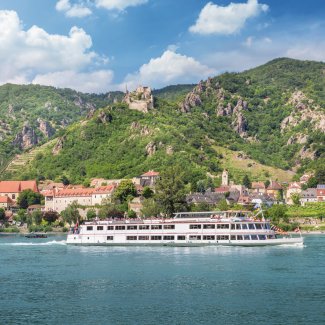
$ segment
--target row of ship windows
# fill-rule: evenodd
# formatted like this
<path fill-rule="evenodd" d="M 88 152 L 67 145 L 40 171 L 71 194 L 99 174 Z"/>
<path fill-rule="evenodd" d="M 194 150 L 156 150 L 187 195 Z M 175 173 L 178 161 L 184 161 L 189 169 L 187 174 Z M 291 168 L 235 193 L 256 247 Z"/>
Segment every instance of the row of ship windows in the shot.
<path fill-rule="evenodd" d="M 248 224 L 231 224 L 231 228 L 229 224 L 190 224 L 188 229 L 224 229 L 249 230 L 269 229 L 268 224 L 262 224 L 258 223 L 256 224 L 250 223 Z M 151 225 L 151 227 L 148 225 L 131 225 L 125 226 L 119 225 L 121 226 L 107 226 L 107 230 L 147 230 L 152 229 L 150 230 L 171 229 L 175 229 L 175 225 Z M 104 226 L 97 226 L 97 231 L 104 231 Z M 93 231 L 93 226 L 87 226 L 87 231 Z"/>
<path fill-rule="evenodd" d="M 229 240 L 229 238 L 232 240 L 265 240 L 269 238 L 271 238 L 271 236 L 261 235 L 230 235 L 232 236 L 226 235 L 216 235 L 218 236 L 210 235 L 201 236 L 199 235 L 189 235 L 188 239 L 191 240 Z M 126 240 L 175 240 L 175 236 L 126 236 Z M 186 240 L 186 236 L 182 235 L 178 235 L 180 236 L 177 236 L 177 240 Z M 107 240 L 110 241 L 110 240 L 114 240 L 114 236 L 107 236 Z"/>

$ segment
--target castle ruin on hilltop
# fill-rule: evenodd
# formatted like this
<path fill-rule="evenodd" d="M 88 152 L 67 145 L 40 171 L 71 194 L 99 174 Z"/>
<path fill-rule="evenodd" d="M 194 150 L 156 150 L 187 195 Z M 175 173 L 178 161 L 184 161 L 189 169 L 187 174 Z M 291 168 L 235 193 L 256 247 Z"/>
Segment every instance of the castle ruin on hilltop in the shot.
<path fill-rule="evenodd" d="M 123 101 L 123 102 L 127 103 L 130 109 L 137 110 L 146 114 L 149 110 L 154 108 L 154 101 L 151 89 L 150 87 L 139 86 L 135 91 L 131 92 L 130 93 L 127 89 Z"/>

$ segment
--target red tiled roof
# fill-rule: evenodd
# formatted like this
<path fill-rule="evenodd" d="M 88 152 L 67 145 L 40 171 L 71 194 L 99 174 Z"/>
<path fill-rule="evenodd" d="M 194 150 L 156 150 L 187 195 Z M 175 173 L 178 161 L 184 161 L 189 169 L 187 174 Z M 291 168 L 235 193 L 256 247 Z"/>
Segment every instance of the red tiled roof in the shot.
<path fill-rule="evenodd" d="M 13 203 L 13 200 L 10 198 L 6 196 L 0 196 L 0 203 Z"/>
<path fill-rule="evenodd" d="M 35 180 L 30 180 L 32 181 L 23 181 L 19 182 L 21 183 L 21 191 L 28 189 L 30 189 L 35 192 L 38 192 L 38 189 L 37 184 Z"/>
<path fill-rule="evenodd" d="M 288 189 L 295 189 L 293 188 L 301 189 L 301 185 L 299 183 L 295 182 L 291 183 L 289 183 L 289 185 Z"/>
<path fill-rule="evenodd" d="M 159 176 L 159 174 L 161 173 L 157 172 L 151 170 L 141 175 L 143 178 L 143 176 L 146 177 Z"/>
<path fill-rule="evenodd" d="M 116 188 L 116 184 L 112 185 L 106 186 L 101 186 L 97 188 L 94 189 L 94 194 L 103 194 L 110 193 Z"/>
<path fill-rule="evenodd" d="M 53 195 L 56 197 L 69 197 L 78 196 L 90 196 L 94 194 L 105 194 L 110 193 L 115 189 L 116 185 L 111 185 L 107 186 L 103 186 L 96 188 L 81 188 L 67 189 L 67 188 L 60 190 L 56 193 Z M 49 195 L 50 197 L 50 192 Z"/>
<path fill-rule="evenodd" d="M 38 192 L 37 184 L 36 181 L 0 181 L 0 193 L 18 193 L 24 190 L 29 189 L 30 189 L 35 192 Z"/>
<path fill-rule="evenodd" d="M 229 192 L 230 190 L 230 186 L 220 186 L 222 187 L 215 188 L 215 192 L 218 193 L 222 193 Z"/>
<path fill-rule="evenodd" d="M 279 190 L 283 189 L 281 185 L 277 182 L 275 181 L 271 181 L 267 189 L 272 190 Z"/>
<path fill-rule="evenodd" d="M 265 184 L 262 182 L 252 182 L 252 189 L 265 189 Z"/>

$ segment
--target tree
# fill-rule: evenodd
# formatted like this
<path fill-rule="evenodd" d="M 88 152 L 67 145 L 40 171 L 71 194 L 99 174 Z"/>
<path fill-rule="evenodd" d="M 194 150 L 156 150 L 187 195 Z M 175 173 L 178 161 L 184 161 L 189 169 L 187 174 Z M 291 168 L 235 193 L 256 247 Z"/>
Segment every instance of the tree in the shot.
<path fill-rule="evenodd" d="M 150 187 L 146 186 L 146 188 L 145 186 L 142 192 L 142 196 L 147 199 L 153 197 L 154 193 L 152 189 Z"/>
<path fill-rule="evenodd" d="M 318 184 L 318 179 L 317 181 L 316 177 L 312 177 L 308 180 L 307 184 L 306 189 L 309 188 L 316 188 Z"/>
<path fill-rule="evenodd" d="M 117 188 L 114 192 L 113 197 L 114 199 L 119 201 L 120 203 L 124 203 L 137 195 L 137 191 L 135 186 L 132 182 L 131 180 L 122 180 L 118 187 Z"/>
<path fill-rule="evenodd" d="M 120 210 L 113 204 L 109 204 L 102 206 L 99 211 L 99 215 L 98 213 L 100 219 L 113 218 L 123 218 L 124 216 L 124 212 Z"/>
<path fill-rule="evenodd" d="M 36 193 L 29 189 L 22 191 L 19 195 L 17 201 L 17 203 L 21 209 L 27 209 L 28 207 L 29 206 L 35 204 L 41 204 L 43 197 L 40 193 Z"/>
<path fill-rule="evenodd" d="M 160 210 L 162 212 L 170 218 L 175 212 L 182 211 L 186 211 L 187 209 L 186 197 L 185 193 L 184 174 L 183 169 L 179 166 L 171 166 L 161 173 L 160 178 L 156 184 L 156 192 L 155 199 Z"/>
<path fill-rule="evenodd" d="M 5 220 L 5 210 L 2 208 L 0 208 L 0 220 Z"/>
<path fill-rule="evenodd" d="M 299 193 L 293 193 L 292 195 L 291 193 L 291 198 L 294 205 L 300 205 L 300 197 Z"/>
<path fill-rule="evenodd" d="M 205 181 L 203 180 L 199 180 L 198 182 L 197 180 L 196 187 L 197 192 L 202 193 L 204 194 L 206 190 L 205 183 Z"/>
<path fill-rule="evenodd" d="M 34 223 L 37 225 L 40 225 L 42 221 L 42 216 L 43 218 L 41 211 L 38 209 L 36 210 L 31 213 L 32 221 Z"/>
<path fill-rule="evenodd" d="M 267 216 L 274 222 L 278 223 L 282 220 L 281 219 L 284 221 L 288 221 L 287 210 L 287 206 L 285 205 L 274 205 L 266 211 Z"/>
<path fill-rule="evenodd" d="M 153 198 L 151 198 L 143 200 L 141 212 L 143 216 L 148 217 L 155 217 L 159 215 L 159 209 L 157 205 L 157 204 Z"/>
<path fill-rule="evenodd" d="M 245 187 L 250 188 L 251 188 L 251 182 L 247 174 L 245 174 L 245 176 L 243 178 L 242 183 Z"/>
<path fill-rule="evenodd" d="M 133 218 L 131 219 L 137 218 L 137 215 L 135 211 L 133 210 L 129 210 L 128 213 L 128 218 Z"/>
<path fill-rule="evenodd" d="M 64 221 L 65 222 L 69 224 L 71 226 L 72 223 L 76 223 L 80 216 L 78 209 L 78 205 L 76 201 L 74 202 L 72 202 L 66 209 L 61 212 L 61 215 Z"/>
<path fill-rule="evenodd" d="M 49 223 L 50 224 L 55 222 L 59 217 L 58 213 L 54 211 L 46 211 L 43 216 L 43 219 Z"/>
<path fill-rule="evenodd" d="M 96 210 L 94 209 L 90 209 L 88 210 L 86 215 L 88 220 L 92 220 L 92 219 L 96 218 Z"/>
<path fill-rule="evenodd" d="M 64 174 L 61 178 L 61 180 L 64 186 L 65 185 L 66 186 L 70 184 L 70 181 Z"/>
<path fill-rule="evenodd" d="M 224 199 L 220 201 L 217 205 L 217 209 L 221 211 L 227 211 L 229 207 L 227 202 L 226 199 Z"/>
<path fill-rule="evenodd" d="M 316 169 L 315 173 L 315 177 L 317 181 L 318 184 L 325 184 L 325 168 L 323 167 L 318 167 L 320 168 Z"/>

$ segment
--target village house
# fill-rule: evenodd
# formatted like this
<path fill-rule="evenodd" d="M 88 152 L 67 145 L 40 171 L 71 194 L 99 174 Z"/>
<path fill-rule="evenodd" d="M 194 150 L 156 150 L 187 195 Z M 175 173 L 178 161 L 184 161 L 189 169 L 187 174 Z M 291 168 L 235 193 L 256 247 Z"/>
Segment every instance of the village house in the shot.
<path fill-rule="evenodd" d="M 276 181 L 271 180 L 269 185 L 266 190 L 266 194 L 275 198 L 283 191 L 283 187 Z"/>
<path fill-rule="evenodd" d="M 160 173 L 152 170 L 149 171 L 145 173 L 140 176 L 140 185 L 143 187 L 147 186 L 152 187 L 154 187 L 156 182 L 159 177 Z"/>
<path fill-rule="evenodd" d="M 320 202 L 325 202 L 325 185 L 321 184 L 320 184 L 316 186 L 318 187 L 316 189 L 317 197 L 317 201 Z"/>
<path fill-rule="evenodd" d="M 28 181 L 0 181 L 0 196 L 5 196 L 9 197 L 14 201 L 16 201 L 20 193 L 25 190 L 29 189 L 33 191 L 34 192 L 39 192 L 37 184 L 35 180 L 30 180 Z"/>
<path fill-rule="evenodd" d="M 290 205 L 294 204 L 293 203 L 292 199 L 292 195 L 296 194 L 300 194 L 302 191 L 301 184 L 297 182 L 292 182 L 291 184 L 290 182 L 286 192 L 285 199 L 286 203 Z"/>
<path fill-rule="evenodd" d="M 10 197 L 6 196 L 0 196 L 0 208 L 4 209 L 5 210 L 10 210 L 11 208 L 14 204 L 14 202 Z"/>
<path fill-rule="evenodd" d="M 100 205 L 106 200 L 110 200 L 113 193 L 116 187 L 116 183 L 115 185 L 103 186 L 96 188 L 63 189 L 55 191 L 49 191 L 44 193 L 45 199 L 45 211 L 55 211 L 59 213 L 66 209 L 69 205 L 75 202 L 79 205 L 84 206 L 91 206 Z"/>
<path fill-rule="evenodd" d="M 308 188 L 307 190 L 301 191 L 300 196 L 300 202 L 302 206 L 305 206 L 307 202 L 308 203 L 312 203 L 317 202 L 317 189 L 315 188 Z"/>
<path fill-rule="evenodd" d="M 266 192 L 266 187 L 264 183 L 265 182 L 258 181 L 260 182 L 252 182 L 251 188 L 253 193 L 261 194 L 265 194 Z"/>

